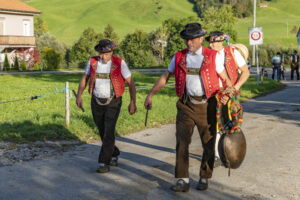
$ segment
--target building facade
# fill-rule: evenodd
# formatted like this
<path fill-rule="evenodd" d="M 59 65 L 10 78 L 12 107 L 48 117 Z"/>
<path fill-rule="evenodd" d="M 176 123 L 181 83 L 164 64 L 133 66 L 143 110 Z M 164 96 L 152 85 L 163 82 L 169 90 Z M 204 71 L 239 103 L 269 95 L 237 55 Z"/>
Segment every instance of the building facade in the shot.
<path fill-rule="evenodd" d="M 36 57 L 37 52 L 35 49 L 34 23 L 34 15 L 38 15 L 42 12 L 31 7 L 24 3 L 19 0 L 0 0 L 0 70 L 3 70 L 4 64 L 5 54 L 7 55 L 9 62 L 10 66 L 12 66 L 17 55 L 19 62 L 25 61 L 28 68 L 33 67 Z"/>

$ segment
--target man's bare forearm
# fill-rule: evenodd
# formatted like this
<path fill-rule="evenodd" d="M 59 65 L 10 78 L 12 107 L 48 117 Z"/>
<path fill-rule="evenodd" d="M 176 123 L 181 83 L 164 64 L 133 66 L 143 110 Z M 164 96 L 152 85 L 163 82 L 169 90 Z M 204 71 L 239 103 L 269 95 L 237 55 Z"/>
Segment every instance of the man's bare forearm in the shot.
<path fill-rule="evenodd" d="M 250 73 L 246 65 L 244 65 L 241 69 L 241 74 L 240 79 L 239 77 L 237 84 L 236 82 L 235 87 L 238 91 L 242 85 L 246 82 L 250 75 Z"/>
<path fill-rule="evenodd" d="M 168 81 L 168 80 L 170 76 L 171 75 L 169 71 L 166 72 L 158 79 L 153 87 L 149 93 L 148 96 L 153 96 L 155 94 L 165 86 Z"/>
<path fill-rule="evenodd" d="M 129 81 L 127 81 L 129 89 L 130 97 L 131 102 L 135 103 L 136 101 L 136 90 L 134 82 L 132 78 L 131 77 Z"/>
<path fill-rule="evenodd" d="M 78 88 L 77 96 L 78 94 L 79 98 L 82 94 L 85 88 L 86 88 L 87 82 L 89 78 L 89 76 L 85 74 L 84 74 L 80 81 Z"/>

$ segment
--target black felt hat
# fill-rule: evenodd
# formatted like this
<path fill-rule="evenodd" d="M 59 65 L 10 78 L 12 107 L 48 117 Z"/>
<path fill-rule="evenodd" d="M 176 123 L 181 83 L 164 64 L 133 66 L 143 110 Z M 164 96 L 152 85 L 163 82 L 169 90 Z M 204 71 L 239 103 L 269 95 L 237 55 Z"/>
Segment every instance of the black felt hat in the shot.
<path fill-rule="evenodd" d="M 102 39 L 104 40 L 100 40 L 98 44 L 93 48 L 100 53 L 105 53 L 113 51 L 113 50 L 116 46 L 116 43 L 113 41 L 111 41 L 107 39 Z"/>
<path fill-rule="evenodd" d="M 197 23 L 190 23 L 185 26 L 184 30 L 181 31 L 180 36 L 184 39 L 192 39 L 203 36 L 208 32 L 206 30 L 202 29 L 201 24 Z"/>

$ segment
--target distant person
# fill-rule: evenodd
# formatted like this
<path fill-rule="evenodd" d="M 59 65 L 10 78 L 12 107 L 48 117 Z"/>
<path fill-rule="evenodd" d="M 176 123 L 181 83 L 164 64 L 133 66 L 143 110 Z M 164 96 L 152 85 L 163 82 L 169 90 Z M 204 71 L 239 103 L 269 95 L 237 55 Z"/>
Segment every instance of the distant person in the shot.
<path fill-rule="evenodd" d="M 291 75 L 291 80 L 295 79 L 294 78 L 294 71 L 296 71 L 297 79 L 298 81 L 299 79 L 299 55 L 298 55 L 296 50 L 294 50 L 294 54 L 290 57 Z"/>
<path fill-rule="evenodd" d="M 86 67 L 85 72 L 79 84 L 76 102 L 78 107 L 82 107 L 82 94 L 87 85 L 89 85 L 88 92 L 92 95 L 91 102 L 92 115 L 99 132 L 102 142 L 102 146 L 98 157 L 99 166 L 97 170 L 98 173 L 105 173 L 110 171 L 110 166 L 118 166 L 118 157 L 120 153 L 119 149 L 115 144 L 115 128 L 119 115 L 122 103 L 122 96 L 125 90 L 125 82 L 128 84 L 130 96 L 130 102 L 128 110 L 131 115 L 135 113 L 137 109 L 136 106 L 136 94 L 135 85 L 130 72 L 125 62 L 120 58 L 113 56 L 113 51 L 116 46 L 116 44 L 112 41 L 106 39 L 101 41 L 95 46 L 95 50 L 99 52 L 99 56 L 91 57 Z"/>
<path fill-rule="evenodd" d="M 273 81 L 275 77 L 275 73 L 276 73 L 277 79 L 277 81 L 280 81 L 280 70 L 282 63 L 281 53 L 279 52 L 278 51 L 274 57 L 273 57 L 271 62 L 273 70 L 272 75 L 272 77 Z"/>
<path fill-rule="evenodd" d="M 283 64 L 283 62 L 280 68 L 280 79 L 282 76 L 282 80 L 286 80 L 285 76 L 285 72 L 286 70 Z"/>

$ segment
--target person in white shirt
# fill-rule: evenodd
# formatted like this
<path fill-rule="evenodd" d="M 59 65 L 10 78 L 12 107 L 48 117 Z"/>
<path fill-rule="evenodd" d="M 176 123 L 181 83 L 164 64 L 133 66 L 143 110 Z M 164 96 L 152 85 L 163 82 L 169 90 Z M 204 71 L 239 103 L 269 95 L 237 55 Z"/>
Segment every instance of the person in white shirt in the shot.
<path fill-rule="evenodd" d="M 205 38 L 209 43 L 210 47 L 218 52 L 216 56 L 216 67 L 219 68 L 222 66 L 225 68 L 227 73 L 232 80 L 233 86 L 235 90 L 239 90 L 242 85 L 246 82 L 250 74 L 246 61 L 238 50 L 230 50 L 229 47 L 224 48 L 223 43 L 228 36 L 228 35 L 220 31 L 214 31 L 209 34 L 209 36 Z M 218 152 L 218 142 L 220 138 L 220 134 L 218 132 L 216 137 L 215 152 L 215 167 L 216 167 L 222 164 L 221 163 Z M 223 112 L 221 113 L 226 113 L 221 117 L 225 118 L 225 122 L 229 120 L 227 115 L 228 111 L 227 105 L 223 106 Z M 226 64 L 226 59 L 230 59 L 229 56 L 233 56 L 234 62 L 227 62 Z M 221 79 L 219 81 L 220 84 L 220 88 L 223 88 L 223 83 Z M 241 73 L 240 77 L 238 79 L 238 71 L 242 72 Z M 227 56 L 225 52 L 225 50 L 227 52 Z M 229 97 L 223 97 L 227 99 Z"/>
<path fill-rule="evenodd" d="M 116 44 L 112 41 L 106 39 L 98 41 L 100 42 L 95 46 L 95 50 L 99 52 L 99 56 L 90 57 L 84 74 L 79 84 L 76 102 L 78 107 L 82 107 L 82 94 L 87 85 L 89 79 L 89 92 L 92 96 L 91 101 L 91 107 L 94 121 L 97 126 L 102 142 L 102 146 L 100 151 L 98 160 L 99 166 L 96 172 L 105 173 L 110 171 L 110 166 L 117 166 L 118 164 L 117 160 L 120 153 L 119 149 L 115 144 L 115 128 L 122 104 L 122 98 L 125 88 L 125 81 L 129 87 L 130 99 L 130 103 L 128 107 L 128 110 L 131 115 L 135 113 L 137 109 L 136 106 L 136 94 L 135 85 L 130 72 L 125 62 L 120 58 L 113 55 L 113 51 L 116 46 Z"/>
<path fill-rule="evenodd" d="M 203 150 L 203 154 L 199 174 L 200 178 L 196 188 L 199 190 L 206 190 L 208 187 L 208 179 L 212 177 L 214 161 L 214 147 L 216 132 L 216 100 L 215 95 L 219 89 L 219 75 L 227 84 L 232 85 L 224 70 L 224 66 L 215 67 L 215 59 L 216 51 L 203 47 L 202 44 L 206 32 L 199 23 L 191 23 L 186 25 L 184 30 L 179 34 L 185 41 L 187 48 L 177 52 L 170 62 L 168 69 L 157 81 L 148 95 L 145 101 L 144 105 L 146 109 L 152 109 L 152 96 L 165 86 L 170 76 L 175 74 L 175 83 L 176 93 L 179 98 L 177 102 L 176 133 L 176 160 L 175 173 L 176 183 L 170 187 L 175 192 L 188 192 L 190 187 L 188 167 L 189 169 L 189 146 L 195 125 L 197 128 L 202 142 Z"/>

